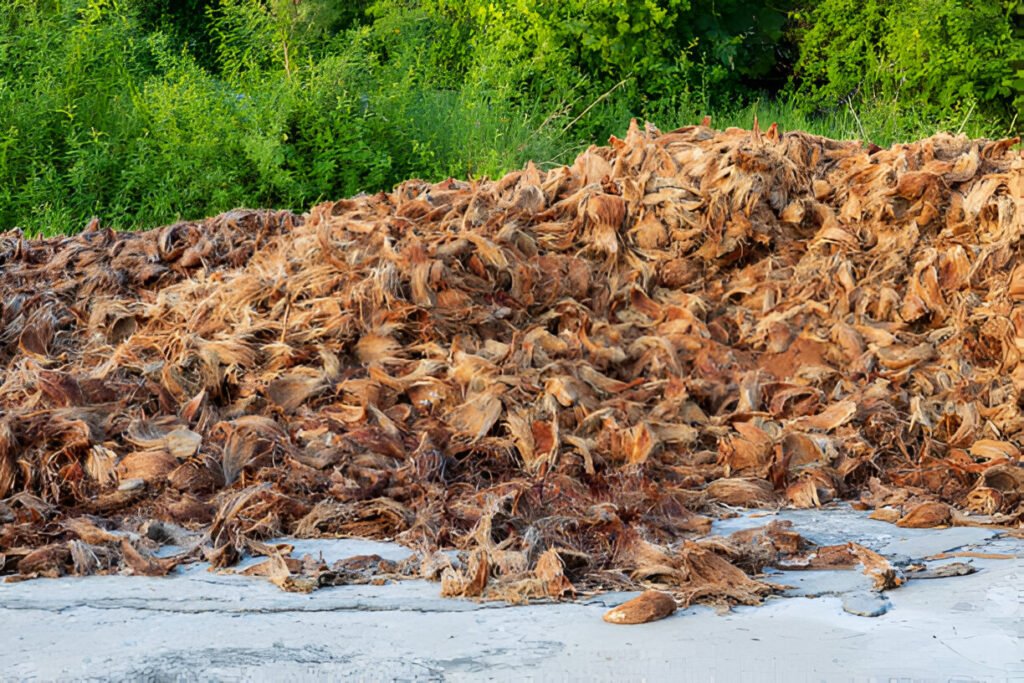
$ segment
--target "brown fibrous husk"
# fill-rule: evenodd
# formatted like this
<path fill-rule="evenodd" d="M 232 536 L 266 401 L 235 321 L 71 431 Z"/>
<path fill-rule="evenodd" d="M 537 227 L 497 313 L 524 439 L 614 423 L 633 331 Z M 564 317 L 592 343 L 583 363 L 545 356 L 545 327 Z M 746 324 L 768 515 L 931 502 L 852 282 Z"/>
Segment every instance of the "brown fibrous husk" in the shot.
<path fill-rule="evenodd" d="M 0 233 L 0 572 L 26 577 L 115 572 L 158 575 L 193 559 L 227 567 L 248 553 L 269 557 L 259 573 L 292 591 L 379 575 L 439 578 L 445 595 L 515 600 L 556 599 L 609 588 L 661 587 L 680 603 L 753 604 L 773 590 L 755 572 L 804 545 L 798 535 L 779 527 L 728 539 L 706 539 L 711 519 L 742 507 L 813 507 L 848 498 L 905 527 L 974 522 L 1020 526 L 1024 493 L 1021 464 L 1024 312 L 1024 159 L 1014 143 L 942 135 L 881 150 L 804 134 L 694 126 L 666 133 L 633 125 L 625 139 L 584 151 L 573 165 L 543 171 L 532 164 L 497 180 L 407 181 L 392 191 L 321 204 L 306 214 L 238 210 L 216 218 L 130 234 L 91 226 L 77 236 L 30 240 L 16 232 Z M 421 565 L 353 570 L 290 558 L 261 541 L 286 534 L 394 539 L 416 550 Z M 850 546 L 883 589 L 899 583 L 882 559 Z M 180 552 L 160 559 L 153 551 L 171 536 Z"/>

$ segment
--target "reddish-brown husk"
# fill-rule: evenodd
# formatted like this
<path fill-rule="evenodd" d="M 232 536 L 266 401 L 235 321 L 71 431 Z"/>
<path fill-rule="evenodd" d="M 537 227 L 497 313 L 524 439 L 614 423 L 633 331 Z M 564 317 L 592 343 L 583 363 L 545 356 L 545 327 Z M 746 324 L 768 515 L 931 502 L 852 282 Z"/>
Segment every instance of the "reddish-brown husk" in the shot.
<path fill-rule="evenodd" d="M 321 204 L 307 213 L 237 211 L 206 221 L 129 234 L 96 228 L 70 238 L 26 239 L 14 232 L 0 234 L 0 570 L 24 577 L 113 572 L 163 575 L 179 562 L 203 559 L 224 568 L 246 553 L 269 557 L 261 573 L 289 591 L 379 577 L 421 576 L 441 580 L 445 594 L 482 598 L 559 599 L 583 591 L 654 586 L 682 602 L 755 603 L 774 588 L 749 575 L 804 544 L 783 529 L 729 539 L 707 539 L 711 519 L 739 506 L 815 506 L 846 498 L 906 526 L 1021 523 L 1024 351 L 1024 159 L 1013 143 L 941 136 L 877 151 L 805 134 L 691 127 L 665 133 L 633 126 L 626 138 L 583 153 L 572 166 L 543 171 L 531 164 L 496 181 L 405 182 L 394 191 Z M 330 567 L 263 542 L 279 535 L 393 538 L 419 551 L 416 561 Z M 856 546 L 859 560 L 891 587 L 883 561 Z M 152 554 L 159 544 L 181 549 L 170 559 Z M 463 550 L 461 562 L 436 551 Z"/>

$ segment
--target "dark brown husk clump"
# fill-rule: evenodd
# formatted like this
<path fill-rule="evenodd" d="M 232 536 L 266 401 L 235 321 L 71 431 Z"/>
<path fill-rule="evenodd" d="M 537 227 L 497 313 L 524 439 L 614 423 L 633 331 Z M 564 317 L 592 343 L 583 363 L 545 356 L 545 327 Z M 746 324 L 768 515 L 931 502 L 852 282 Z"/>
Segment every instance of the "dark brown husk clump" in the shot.
<path fill-rule="evenodd" d="M 224 568 L 248 551 L 271 558 L 257 571 L 289 590 L 408 574 L 440 579 L 444 594 L 520 600 L 616 587 L 656 586 L 685 602 L 756 603 L 774 587 L 750 576 L 802 542 L 779 524 L 738 538 L 707 539 L 711 519 L 736 507 L 812 507 L 843 498 L 901 525 L 1022 524 L 1024 347 L 1024 157 L 1012 144 L 943 136 L 880 150 L 803 134 L 691 127 L 665 134 L 633 127 L 626 138 L 583 153 L 572 166 L 543 172 L 531 165 L 496 181 L 406 182 L 393 192 L 321 204 L 306 215 L 246 211 L 131 235 L 92 227 L 76 237 L 35 240 L 0 233 L 0 572 L 21 577 L 117 572 L 164 575 L 180 562 L 204 559 Z M 420 551 L 417 561 L 396 565 L 370 558 L 340 567 L 287 558 L 287 548 L 264 542 L 280 535 L 389 537 Z M 182 552 L 162 560 L 151 552 L 160 544 L 177 544 Z M 463 549 L 461 563 L 435 551 Z"/>

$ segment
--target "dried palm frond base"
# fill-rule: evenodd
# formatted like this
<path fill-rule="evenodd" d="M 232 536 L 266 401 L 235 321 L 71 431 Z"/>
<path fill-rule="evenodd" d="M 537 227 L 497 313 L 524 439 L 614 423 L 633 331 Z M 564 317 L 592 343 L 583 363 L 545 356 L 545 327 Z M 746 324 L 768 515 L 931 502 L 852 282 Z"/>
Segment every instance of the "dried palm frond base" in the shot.
<path fill-rule="evenodd" d="M 558 599 L 601 589 L 649 587 L 666 591 L 679 603 L 755 604 L 775 588 L 757 577 L 765 565 L 809 551 L 798 535 L 778 526 L 723 539 L 707 539 L 712 519 L 737 507 L 811 507 L 843 499 L 901 526 L 988 524 L 1020 527 L 1024 508 L 1024 396 L 1024 158 L 1014 143 L 940 136 L 884 150 L 802 134 L 691 127 L 665 133 L 633 125 L 625 139 L 585 151 L 573 165 L 544 172 L 532 165 L 494 181 L 405 182 L 394 191 L 322 204 L 305 215 L 246 211 L 131 235 L 91 227 L 76 237 L 28 240 L 11 231 L 0 236 L 0 571 L 14 578 L 118 572 L 161 576 L 183 561 L 206 560 L 219 569 L 247 554 L 269 558 L 251 571 L 289 590 L 417 575 L 440 580 L 444 595 L 515 600 Z M 265 541 L 288 535 L 394 539 L 420 552 L 398 565 L 371 557 L 329 566 Z M 899 584 L 896 570 L 864 547 L 822 547 L 815 556 L 862 564 L 881 590 Z"/>

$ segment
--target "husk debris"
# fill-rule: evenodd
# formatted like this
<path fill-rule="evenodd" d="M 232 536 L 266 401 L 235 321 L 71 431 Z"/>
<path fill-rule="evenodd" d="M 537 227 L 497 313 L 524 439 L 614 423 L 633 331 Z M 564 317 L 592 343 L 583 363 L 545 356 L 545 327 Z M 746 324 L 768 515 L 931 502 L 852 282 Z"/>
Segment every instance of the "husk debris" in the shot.
<path fill-rule="evenodd" d="M 679 603 L 755 604 L 774 589 L 755 574 L 803 545 L 783 530 L 734 539 L 706 539 L 711 519 L 743 507 L 813 507 L 844 498 L 904 526 L 991 524 L 1020 527 L 1024 506 L 1022 389 L 1024 337 L 1024 159 L 1012 140 L 990 141 L 943 135 L 883 150 L 803 134 L 689 127 L 667 133 L 633 125 L 625 139 L 585 151 L 573 165 L 542 172 L 534 164 L 496 180 L 408 181 L 392 191 L 321 204 L 305 215 L 245 210 L 138 234 L 91 228 L 73 237 L 28 240 L 16 232 L 0 233 L 0 570 L 21 577 L 114 572 L 164 574 L 181 562 L 203 559 L 224 568 L 248 553 L 270 557 L 261 573 L 291 591 L 366 579 L 367 573 L 438 578 L 446 595 L 515 600 L 556 599 L 603 589 L 653 587 L 669 591 Z M 290 558 L 262 542 L 286 534 L 393 539 L 419 551 L 420 568 L 369 565 L 359 571 Z M 884 588 L 897 581 L 876 558 L 854 549 Z M 146 535 L 154 520 L 182 533 Z M 153 553 L 169 543 L 181 549 L 168 560 Z"/>

